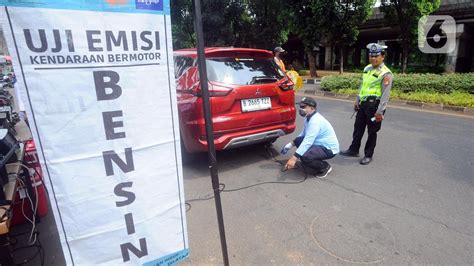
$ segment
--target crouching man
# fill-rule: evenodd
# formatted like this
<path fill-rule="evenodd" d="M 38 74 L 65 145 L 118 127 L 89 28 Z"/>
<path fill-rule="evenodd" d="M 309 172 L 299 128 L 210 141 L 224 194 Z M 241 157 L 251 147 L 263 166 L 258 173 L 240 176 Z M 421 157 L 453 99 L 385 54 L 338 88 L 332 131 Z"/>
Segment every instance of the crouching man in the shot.
<path fill-rule="evenodd" d="M 324 178 L 331 172 L 332 168 L 330 164 L 326 160 L 333 158 L 339 151 L 339 144 L 334 130 L 330 123 L 317 111 L 317 104 L 315 100 L 309 97 L 304 97 L 300 103 L 299 114 L 305 118 L 304 127 L 300 134 L 291 142 L 287 144 L 282 148 L 281 153 L 286 154 L 295 145 L 297 149 L 293 156 L 289 159 L 283 169 L 292 169 L 296 167 L 298 158 L 306 171 L 311 169 L 317 178 Z"/>

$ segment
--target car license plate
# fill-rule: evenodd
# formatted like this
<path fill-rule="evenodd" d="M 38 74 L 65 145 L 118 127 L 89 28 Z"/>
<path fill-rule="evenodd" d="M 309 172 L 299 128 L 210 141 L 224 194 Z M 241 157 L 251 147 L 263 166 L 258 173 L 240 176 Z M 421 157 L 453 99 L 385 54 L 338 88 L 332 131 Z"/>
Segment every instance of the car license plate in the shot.
<path fill-rule="evenodd" d="M 249 112 L 254 111 L 271 109 L 271 102 L 270 97 L 262 97 L 264 98 L 246 99 L 241 100 L 241 104 L 242 112 Z"/>

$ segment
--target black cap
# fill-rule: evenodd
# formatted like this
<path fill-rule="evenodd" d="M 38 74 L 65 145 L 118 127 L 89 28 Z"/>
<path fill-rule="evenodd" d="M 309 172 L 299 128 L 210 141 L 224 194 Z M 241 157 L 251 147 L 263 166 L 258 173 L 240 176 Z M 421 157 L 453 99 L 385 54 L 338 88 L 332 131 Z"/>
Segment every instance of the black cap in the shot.
<path fill-rule="evenodd" d="M 276 47 L 274 50 L 275 54 L 277 52 L 281 52 L 281 53 L 286 51 L 281 47 Z"/>
<path fill-rule="evenodd" d="M 316 108 L 317 104 L 315 100 L 313 98 L 309 97 L 303 97 L 299 104 L 300 106 L 301 107 L 308 106 Z"/>

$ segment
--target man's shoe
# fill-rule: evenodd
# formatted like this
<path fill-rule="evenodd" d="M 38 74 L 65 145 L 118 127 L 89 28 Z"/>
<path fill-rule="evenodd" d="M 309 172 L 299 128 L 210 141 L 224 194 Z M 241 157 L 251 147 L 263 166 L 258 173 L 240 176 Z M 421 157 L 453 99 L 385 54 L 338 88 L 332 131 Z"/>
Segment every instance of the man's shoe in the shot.
<path fill-rule="evenodd" d="M 358 152 L 355 152 L 348 149 L 349 150 L 341 151 L 338 153 L 343 156 L 353 157 L 357 157 L 359 156 Z"/>
<path fill-rule="evenodd" d="M 322 179 L 324 178 L 332 171 L 332 167 L 330 165 L 329 167 L 325 169 L 322 173 L 316 175 L 316 177 Z"/>
<path fill-rule="evenodd" d="M 364 157 L 360 162 L 360 164 L 364 165 L 368 165 L 372 160 L 372 158 L 370 157 Z"/>

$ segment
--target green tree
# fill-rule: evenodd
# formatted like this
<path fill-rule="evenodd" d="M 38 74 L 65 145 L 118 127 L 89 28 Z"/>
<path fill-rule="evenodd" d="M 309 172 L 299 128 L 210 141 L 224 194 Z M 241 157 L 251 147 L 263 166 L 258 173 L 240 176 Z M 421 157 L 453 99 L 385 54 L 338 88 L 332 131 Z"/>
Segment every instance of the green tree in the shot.
<path fill-rule="evenodd" d="M 225 14 L 227 23 L 229 23 L 230 30 L 230 36 L 229 45 L 236 47 L 249 47 L 249 42 L 253 40 L 252 33 L 248 29 L 252 27 L 252 21 L 248 10 L 248 6 L 246 1 L 240 0 L 233 0 L 228 4 Z"/>
<path fill-rule="evenodd" d="M 251 28 L 243 30 L 249 30 L 252 35 L 252 40 L 250 40 L 250 46 L 271 50 L 275 47 L 278 46 L 287 41 L 288 35 L 288 14 L 285 8 L 285 0 L 246 0 L 251 24 Z"/>
<path fill-rule="evenodd" d="M 192 0 L 174 0 L 170 1 L 171 15 L 172 29 L 173 41 L 173 45 L 174 49 L 179 49 L 184 48 L 195 47 L 196 43 L 196 39 L 194 27 L 193 13 Z"/>
<path fill-rule="evenodd" d="M 366 21 L 371 14 L 375 1 L 373 0 L 314 0 L 312 4 L 313 13 L 319 18 L 317 22 L 318 26 L 322 29 L 323 35 L 327 43 L 333 47 L 339 46 L 340 50 L 340 73 L 343 72 L 344 53 L 343 52 L 344 47 L 353 45 L 359 35 L 358 25 Z"/>
<path fill-rule="evenodd" d="M 246 34 L 249 23 L 247 8 L 243 0 L 202 0 L 202 18 L 205 46 L 228 46 L 239 45 L 245 41 Z M 195 47 L 196 43 L 193 14 L 193 0 L 174 0 L 170 2 L 171 6 L 171 12 L 173 39 L 174 49 Z"/>
<path fill-rule="evenodd" d="M 423 16 L 430 14 L 439 8 L 440 4 L 440 0 L 381 0 L 381 11 L 384 13 L 385 17 L 389 23 L 394 23 L 399 25 L 401 32 L 400 36 L 402 49 L 402 73 L 406 72 L 408 61 L 408 56 L 411 46 L 416 39 L 418 24 L 418 20 Z"/>
<path fill-rule="evenodd" d="M 214 46 L 230 46 L 234 44 L 240 33 L 240 23 L 245 7 L 242 3 L 242 1 L 232 0 L 201 0 L 202 4 L 202 21 L 203 25 L 205 46 L 209 47 Z"/>
<path fill-rule="evenodd" d="M 310 69 L 310 77 L 316 77 L 317 73 L 315 61 L 316 54 L 314 48 L 319 46 L 319 44 L 321 37 L 321 29 L 316 22 L 320 19 L 315 15 L 311 6 L 314 0 L 295 0 L 287 3 L 285 7 L 289 14 L 288 16 L 290 24 L 290 31 L 298 36 L 303 43 L 306 55 L 307 55 Z"/>
<path fill-rule="evenodd" d="M 280 45 L 287 40 L 288 32 L 288 23 L 287 12 L 283 7 L 286 1 L 282 0 L 201 0 L 203 25 L 205 46 L 229 46 L 252 47 L 267 49 L 272 49 L 276 46 Z M 171 4 L 171 16 L 173 28 L 173 39 L 175 49 L 190 47 L 194 47 L 196 42 L 193 17 L 192 0 L 174 0 L 170 2 Z"/>

